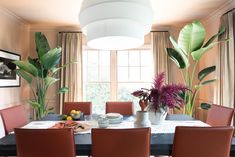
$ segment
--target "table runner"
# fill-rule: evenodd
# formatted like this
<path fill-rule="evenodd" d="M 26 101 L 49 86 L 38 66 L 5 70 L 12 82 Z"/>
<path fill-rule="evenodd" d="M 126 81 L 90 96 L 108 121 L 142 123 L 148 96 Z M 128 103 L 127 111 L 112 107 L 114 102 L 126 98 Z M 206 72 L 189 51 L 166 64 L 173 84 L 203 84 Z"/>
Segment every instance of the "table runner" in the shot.
<path fill-rule="evenodd" d="M 164 120 L 162 124 L 158 125 L 152 125 L 151 128 L 151 133 L 174 133 L 175 131 L 175 127 L 178 126 L 193 126 L 208 127 L 209 125 L 201 121 L 196 120 L 190 121 L 180 121 L 168 120 Z M 60 121 L 33 121 L 31 122 L 23 127 L 23 128 L 34 129 L 48 129 Z M 134 128 L 134 122 L 132 121 L 123 121 L 122 123 L 118 124 L 110 124 L 108 128 L 120 129 L 125 128 Z M 89 125 L 93 128 L 98 128 L 98 125 L 96 121 L 79 121 L 79 123 L 84 123 Z M 89 131 L 79 132 L 79 134 L 91 133 L 91 130 L 87 130 Z"/>

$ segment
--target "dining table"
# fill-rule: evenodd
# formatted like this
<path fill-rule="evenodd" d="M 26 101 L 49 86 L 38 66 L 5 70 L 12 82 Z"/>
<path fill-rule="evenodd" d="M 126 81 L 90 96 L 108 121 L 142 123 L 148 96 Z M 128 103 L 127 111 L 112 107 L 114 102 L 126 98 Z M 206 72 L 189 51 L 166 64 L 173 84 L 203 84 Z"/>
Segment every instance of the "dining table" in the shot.
<path fill-rule="evenodd" d="M 150 155 L 171 155 L 174 136 L 174 128 L 177 126 L 204 126 L 208 125 L 187 115 L 179 114 L 173 114 L 171 115 L 167 115 L 166 119 L 163 124 L 157 125 L 151 125 L 151 136 Z M 82 133 L 74 134 L 75 141 L 76 155 L 79 156 L 91 155 L 91 148 L 92 144 L 91 139 L 91 132 L 87 131 Z M 0 156 L 16 156 L 16 144 L 15 137 L 14 133 L 12 133 L 7 135 L 0 139 Z M 35 121 L 31 122 L 23 127 L 28 128 L 34 125 L 44 124 L 44 126 L 49 125 L 48 127 L 58 121 L 61 121 L 61 116 L 56 114 L 50 114 L 45 117 L 39 121 Z M 128 117 L 123 117 L 123 122 L 117 125 L 113 125 L 113 127 L 117 128 L 129 128 L 133 127 L 133 122 L 134 124 L 135 117 L 131 116 L 126 116 Z M 235 139 L 233 137 L 231 147 L 230 156 L 235 156 Z M 87 122 L 91 124 L 91 122 L 87 121 L 80 121 L 86 123 Z M 111 127 L 112 128 L 112 124 Z"/>

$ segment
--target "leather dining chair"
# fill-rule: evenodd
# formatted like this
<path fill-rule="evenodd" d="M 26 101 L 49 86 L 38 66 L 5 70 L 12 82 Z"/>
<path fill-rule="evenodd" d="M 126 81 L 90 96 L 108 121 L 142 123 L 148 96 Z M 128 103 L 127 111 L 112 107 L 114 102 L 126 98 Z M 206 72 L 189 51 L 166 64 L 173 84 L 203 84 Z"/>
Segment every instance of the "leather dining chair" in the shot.
<path fill-rule="evenodd" d="M 177 126 L 175 132 L 173 146 L 172 157 L 229 157 L 230 155 L 230 150 L 233 133 L 233 128 L 231 127 L 193 127 Z"/>
<path fill-rule="evenodd" d="M 0 138 L 4 137 L 6 135 L 5 132 L 4 123 L 3 122 L 1 114 L 0 116 Z"/>
<path fill-rule="evenodd" d="M 57 129 L 28 129 L 16 128 L 15 131 L 16 141 L 17 153 L 17 157 L 75 157 L 75 146 L 73 129 L 69 128 Z"/>
<path fill-rule="evenodd" d="M 7 134 L 8 134 L 13 131 L 14 131 L 14 128 L 21 127 L 27 124 L 28 123 L 27 112 L 25 108 L 25 105 L 19 105 L 15 106 L 0 110 L 3 121 L 6 135 Z"/>
<path fill-rule="evenodd" d="M 115 157 L 149 157 L 150 153 L 150 128 L 146 128 L 118 129 L 104 129 L 94 128 L 96 129 L 92 129 L 92 157 L 106 157 L 110 156 Z"/>
<path fill-rule="evenodd" d="M 211 107 L 211 109 L 209 109 L 207 117 L 206 123 L 212 126 L 230 126 L 231 124 L 232 119 L 234 114 L 234 109 L 232 108 L 222 106 L 213 104 Z"/>
<path fill-rule="evenodd" d="M 106 102 L 106 113 L 119 113 L 126 116 L 134 115 L 134 111 L 133 102 L 126 101 L 128 102 Z"/>
<path fill-rule="evenodd" d="M 78 110 L 82 111 L 85 115 L 91 115 L 92 113 L 92 102 L 64 102 L 63 109 L 63 114 L 70 114 L 70 111 L 73 110 Z"/>

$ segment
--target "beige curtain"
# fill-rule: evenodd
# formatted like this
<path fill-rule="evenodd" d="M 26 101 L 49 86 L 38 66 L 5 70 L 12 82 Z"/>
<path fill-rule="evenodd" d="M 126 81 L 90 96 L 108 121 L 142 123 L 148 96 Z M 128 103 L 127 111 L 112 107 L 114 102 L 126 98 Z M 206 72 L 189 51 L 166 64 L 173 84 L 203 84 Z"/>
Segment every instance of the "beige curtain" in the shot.
<path fill-rule="evenodd" d="M 234 77 L 235 69 L 234 65 L 235 59 L 234 51 L 235 47 L 234 48 L 235 36 L 235 10 L 233 9 L 221 17 L 221 26 L 225 26 L 226 30 L 226 31 L 223 35 L 219 37 L 220 40 L 229 38 L 233 39 L 228 42 L 222 42 L 219 46 L 219 61 L 217 67 L 217 77 L 219 81 L 218 80 L 217 101 L 215 101 L 221 105 L 234 108 L 235 106 L 234 102 L 235 94 L 234 89 L 235 91 Z"/>
<path fill-rule="evenodd" d="M 169 35 L 170 37 L 169 32 L 152 32 L 152 43 L 153 55 L 154 69 L 154 73 L 155 75 L 161 72 L 165 72 L 166 76 L 166 83 L 168 83 L 172 82 L 171 79 L 171 64 L 169 59 L 165 51 L 165 48 L 169 48 L 170 46 Z"/>
<path fill-rule="evenodd" d="M 63 103 L 69 101 L 77 101 L 81 100 L 82 96 L 81 94 L 82 88 L 82 37 L 82 33 L 64 32 L 60 32 L 59 35 L 59 44 L 61 45 L 62 49 L 62 53 L 61 64 L 65 64 L 71 62 L 77 62 L 72 64 L 61 70 L 60 78 L 60 87 L 64 87 L 64 86 L 69 88 L 69 92 L 65 94 L 61 94 L 60 97 L 60 114 L 62 111 Z"/>

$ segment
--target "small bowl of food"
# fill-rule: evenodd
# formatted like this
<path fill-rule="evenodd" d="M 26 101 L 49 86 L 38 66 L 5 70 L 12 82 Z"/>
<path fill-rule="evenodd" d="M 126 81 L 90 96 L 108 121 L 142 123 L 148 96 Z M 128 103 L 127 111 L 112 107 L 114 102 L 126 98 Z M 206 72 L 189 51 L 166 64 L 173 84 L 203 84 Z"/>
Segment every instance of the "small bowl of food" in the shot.
<path fill-rule="evenodd" d="M 81 111 L 71 110 L 70 114 L 73 119 L 76 120 L 80 119 L 80 118 L 82 114 L 82 112 Z"/>

